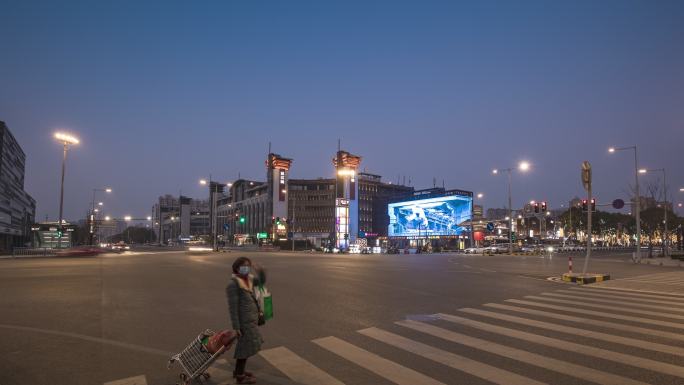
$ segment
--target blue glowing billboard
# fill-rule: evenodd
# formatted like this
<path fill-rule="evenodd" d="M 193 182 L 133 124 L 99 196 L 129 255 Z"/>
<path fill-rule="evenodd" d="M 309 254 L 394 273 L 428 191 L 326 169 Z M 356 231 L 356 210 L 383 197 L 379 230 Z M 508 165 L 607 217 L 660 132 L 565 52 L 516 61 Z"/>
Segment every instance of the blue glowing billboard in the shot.
<path fill-rule="evenodd" d="M 388 236 L 394 236 L 419 237 L 434 236 L 459 235 L 466 231 L 465 223 L 472 218 L 472 196 L 456 195 L 438 197 L 394 203 L 388 204 L 389 223 Z"/>

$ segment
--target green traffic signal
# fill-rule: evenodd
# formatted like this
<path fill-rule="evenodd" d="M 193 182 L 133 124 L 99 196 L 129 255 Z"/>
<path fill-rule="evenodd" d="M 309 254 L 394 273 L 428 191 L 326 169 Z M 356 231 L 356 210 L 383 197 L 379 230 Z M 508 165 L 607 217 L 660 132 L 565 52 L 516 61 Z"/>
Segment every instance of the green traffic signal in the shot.
<path fill-rule="evenodd" d="M 239 220 L 240 221 L 238 222 L 242 224 L 246 222 L 245 216 L 240 216 Z"/>

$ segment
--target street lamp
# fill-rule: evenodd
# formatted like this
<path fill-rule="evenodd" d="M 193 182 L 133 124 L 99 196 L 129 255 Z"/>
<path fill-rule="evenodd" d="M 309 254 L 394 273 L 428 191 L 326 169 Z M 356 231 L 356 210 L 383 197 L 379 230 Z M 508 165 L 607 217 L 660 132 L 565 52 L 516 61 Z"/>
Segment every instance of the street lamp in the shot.
<path fill-rule="evenodd" d="M 60 235 L 58 239 L 58 243 L 57 247 L 61 249 L 61 242 L 63 231 L 63 205 L 64 187 L 65 167 L 67 154 L 69 145 L 75 145 L 80 143 L 79 139 L 67 133 L 58 132 L 54 134 L 54 138 L 63 145 L 63 156 L 61 174 L 60 202 L 59 213 L 59 221 L 58 226 Z"/>
<path fill-rule="evenodd" d="M 514 168 L 510 167 L 502 170 L 500 171 L 506 171 L 508 175 L 508 203 L 509 213 L 508 217 L 509 225 L 509 251 L 512 255 L 513 249 L 513 245 L 512 216 L 513 218 L 512 209 L 512 205 L 511 182 L 512 177 L 511 175 Z M 517 169 L 522 172 L 525 172 L 529 170 L 530 166 L 529 162 L 525 161 L 521 161 L 518 165 Z M 499 173 L 500 169 L 493 169 L 492 173 L 496 175 Z"/>
<path fill-rule="evenodd" d="M 630 150 L 634 150 L 634 159 L 635 181 L 635 198 L 634 211 L 636 215 L 636 244 L 635 261 L 641 261 L 641 237 L 640 208 L 640 203 L 639 180 L 638 176 L 640 172 L 638 165 L 637 146 L 635 145 L 633 146 L 621 147 L 617 148 L 615 147 L 611 147 L 608 149 L 609 153 L 614 153 L 617 151 Z"/>
<path fill-rule="evenodd" d="M 666 172 L 664 168 L 660 168 L 656 169 L 643 169 L 639 170 L 640 173 L 655 172 L 663 172 L 663 185 L 664 193 L 663 191 L 664 197 L 663 196 L 664 203 L 664 225 L 663 248 L 663 256 L 666 257 L 668 256 L 669 247 L 668 236 L 668 227 L 667 204 L 667 191 L 666 176 Z"/>
<path fill-rule="evenodd" d="M 125 216 L 124 219 L 126 221 L 131 221 L 132 219 L 132 217 L 130 216 Z"/>

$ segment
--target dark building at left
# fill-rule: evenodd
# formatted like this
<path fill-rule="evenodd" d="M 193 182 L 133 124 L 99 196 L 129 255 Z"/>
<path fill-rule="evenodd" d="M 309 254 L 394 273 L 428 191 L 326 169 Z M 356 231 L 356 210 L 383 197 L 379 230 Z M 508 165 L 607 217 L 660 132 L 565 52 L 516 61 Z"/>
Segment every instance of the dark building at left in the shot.
<path fill-rule="evenodd" d="M 0 121 L 0 251 L 28 245 L 31 239 L 31 226 L 34 222 L 36 205 L 34 200 L 24 189 L 25 163 L 26 155 L 4 122 Z"/>

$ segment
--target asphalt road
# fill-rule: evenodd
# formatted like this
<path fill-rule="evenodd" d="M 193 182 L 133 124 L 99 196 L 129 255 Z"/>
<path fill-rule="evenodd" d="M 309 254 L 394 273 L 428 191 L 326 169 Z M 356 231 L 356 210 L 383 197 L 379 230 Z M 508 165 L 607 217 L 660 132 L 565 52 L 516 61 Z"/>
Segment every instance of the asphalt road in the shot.
<path fill-rule="evenodd" d="M 629 383 L 684 384 L 684 356 L 684 339 L 675 339 L 684 329 L 684 289 L 681 295 L 585 288 L 546 279 L 567 271 L 567 256 L 470 256 L 454 254 L 407 255 L 342 255 L 291 253 L 241 253 L 131 252 L 88 258 L 38 258 L 0 261 L 0 385 L 81 384 L 174 384 L 178 379 L 179 368 L 165 369 L 169 356 L 179 351 L 202 330 L 230 328 L 224 290 L 230 276 L 230 266 L 235 258 L 244 254 L 266 267 L 276 315 L 263 329 L 265 354 L 251 358 L 247 369 L 256 372 L 260 384 L 405 384 L 434 383 L 457 384 L 548 384 Z M 648 290 L 649 281 L 671 282 L 675 294 L 684 283 L 682 269 L 631 264 L 628 255 L 602 254 L 592 261 L 589 270 L 605 273 Z M 231 353 L 212 368 L 213 384 L 230 383 Z M 535 305 L 505 302 L 509 299 L 528 301 Z M 581 265 L 581 258 L 575 258 L 576 271 Z M 482 306 L 493 303 L 510 308 Z"/>

